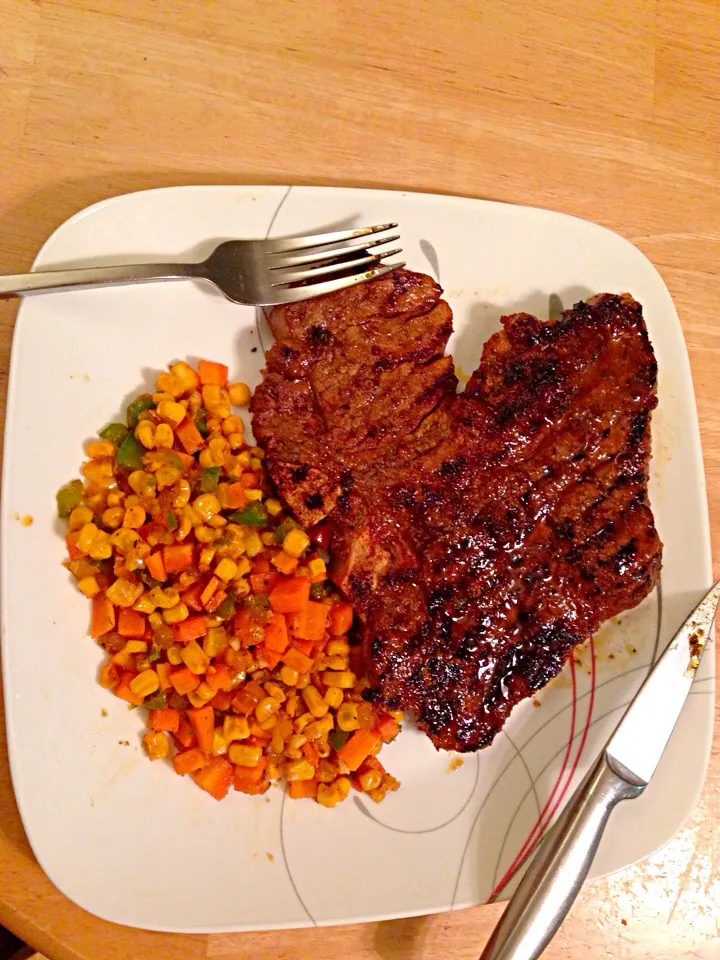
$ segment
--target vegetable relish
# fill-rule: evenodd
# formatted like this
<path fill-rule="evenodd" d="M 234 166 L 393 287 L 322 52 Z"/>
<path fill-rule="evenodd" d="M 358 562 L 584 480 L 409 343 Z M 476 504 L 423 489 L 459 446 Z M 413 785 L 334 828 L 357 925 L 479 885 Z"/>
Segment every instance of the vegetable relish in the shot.
<path fill-rule="evenodd" d="M 170 759 L 177 775 L 187 775 L 218 800 L 226 796 L 231 786 L 246 794 L 264 794 L 273 781 L 286 780 L 290 798 L 313 798 L 328 808 L 345 799 L 353 787 L 378 802 L 399 785 L 376 758 L 381 746 L 398 735 L 402 713 L 385 711 L 364 700 L 360 650 L 347 638 L 354 614 L 327 579 L 327 530 L 321 526 L 305 532 L 287 513 L 273 492 L 263 466 L 263 451 L 245 441 L 243 421 L 231 409 L 249 403 L 250 389 L 243 383 L 227 384 L 228 367 L 201 359 L 198 371 L 180 361 L 158 376 L 155 393 L 138 395 L 127 407 L 127 423 L 110 423 L 88 447 L 81 479 L 74 480 L 57 492 L 58 514 L 68 522 L 66 567 L 92 605 L 90 633 L 108 654 L 99 674 L 100 684 L 134 707 L 147 707 L 147 728 L 142 744 L 150 760 Z"/>

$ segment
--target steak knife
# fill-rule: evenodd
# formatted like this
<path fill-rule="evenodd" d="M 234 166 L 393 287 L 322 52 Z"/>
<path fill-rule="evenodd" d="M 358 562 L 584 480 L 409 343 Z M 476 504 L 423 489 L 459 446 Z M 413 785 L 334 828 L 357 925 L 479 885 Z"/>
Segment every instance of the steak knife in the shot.
<path fill-rule="evenodd" d="M 688 617 L 646 679 L 594 765 L 573 795 L 556 823 L 542 843 L 490 938 L 479 960 L 534 960 L 539 957 L 558 929 L 575 899 L 588 873 L 610 814 L 618 802 L 639 796 L 650 781 L 668 742 L 689 692 L 707 642 L 720 598 L 719 580 Z"/>

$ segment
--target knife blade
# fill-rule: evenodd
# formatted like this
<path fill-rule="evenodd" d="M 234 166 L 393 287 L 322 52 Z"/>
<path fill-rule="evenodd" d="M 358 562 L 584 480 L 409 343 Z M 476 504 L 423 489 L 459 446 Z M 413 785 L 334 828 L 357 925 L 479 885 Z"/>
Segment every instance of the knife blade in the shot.
<path fill-rule="evenodd" d="M 636 695 L 599 757 L 540 846 L 482 953 L 480 960 L 536 960 L 553 937 L 573 903 L 590 868 L 609 817 L 618 802 L 640 796 L 653 775 L 680 715 L 710 637 L 710 631 L 720 599 L 719 580 L 695 608 L 675 635 Z"/>

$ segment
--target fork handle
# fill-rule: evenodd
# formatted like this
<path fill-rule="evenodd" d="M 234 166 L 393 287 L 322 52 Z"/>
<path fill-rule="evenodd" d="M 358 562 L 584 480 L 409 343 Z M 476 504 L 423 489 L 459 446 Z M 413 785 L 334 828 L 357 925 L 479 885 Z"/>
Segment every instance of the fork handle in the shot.
<path fill-rule="evenodd" d="M 47 292 L 57 290 L 81 289 L 86 287 L 122 284 L 151 281 L 165 281 L 200 277 L 200 264 L 186 263 L 175 264 L 137 264 L 49 271 L 40 271 L 23 274 L 0 276 L 0 296 L 5 296 Z"/>

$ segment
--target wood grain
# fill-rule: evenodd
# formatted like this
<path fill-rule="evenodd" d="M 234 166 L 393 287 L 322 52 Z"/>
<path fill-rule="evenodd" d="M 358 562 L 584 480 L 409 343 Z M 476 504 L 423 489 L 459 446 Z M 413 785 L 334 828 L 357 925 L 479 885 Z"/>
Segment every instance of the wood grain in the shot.
<path fill-rule="evenodd" d="M 720 540 L 720 414 L 718 410 L 720 263 L 720 16 L 717 0 L 587 0 L 582 5 L 520 0 L 421 0 L 410 6 L 360 0 L 249 0 L 153 2 L 146 0 L 0 0 L 0 262 L 3 273 L 26 270 L 49 232 L 77 210 L 106 196 L 159 185 L 199 183 L 323 183 L 456 193 L 553 208 L 600 222 L 633 240 L 657 264 L 677 304 L 689 347 L 700 414 L 714 540 Z M 477 956 L 502 908 L 490 907 L 431 917 L 332 929 L 231 936 L 171 936 L 134 931 L 101 922 L 67 901 L 48 881 L 29 850 L 15 807 L 3 744 L 0 760 L 0 853 L 3 865 L 0 920 L 54 960 L 95 960 L 141 956 L 146 960 L 187 960 L 194 957 L 389 960 L 441 957 L 458 960 Z M 588 885 L 549 951 L 548 960 L 716 958 L 720 909 L 720 751 L 716 745 L 702 798 L 686 828 L 659 854 L 614 877 Z M 0 370 L 3 407 L 15 304 L 0 303 Z"/>

